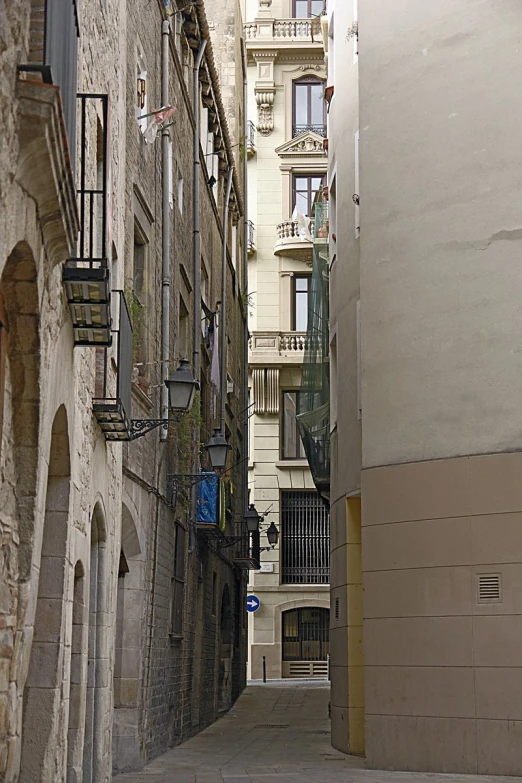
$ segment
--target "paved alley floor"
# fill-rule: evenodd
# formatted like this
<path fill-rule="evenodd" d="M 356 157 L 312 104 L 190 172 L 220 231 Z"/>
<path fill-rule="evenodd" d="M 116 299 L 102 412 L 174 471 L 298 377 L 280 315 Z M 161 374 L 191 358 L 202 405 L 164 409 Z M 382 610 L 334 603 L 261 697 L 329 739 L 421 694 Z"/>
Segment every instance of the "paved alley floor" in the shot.
<path fill-rule="evenodd" d="M 339 753 L 330 746 L 328 713 L 329 685 L 326 681 L 287 680 L 249 685 L 232 710 L 204 731 L 154 760 L 141 772 L 116 776 L 113 783 L 475 783 L 522 783 L 522 778 L 382 772 L 364 769 L 364 760 Z"/>

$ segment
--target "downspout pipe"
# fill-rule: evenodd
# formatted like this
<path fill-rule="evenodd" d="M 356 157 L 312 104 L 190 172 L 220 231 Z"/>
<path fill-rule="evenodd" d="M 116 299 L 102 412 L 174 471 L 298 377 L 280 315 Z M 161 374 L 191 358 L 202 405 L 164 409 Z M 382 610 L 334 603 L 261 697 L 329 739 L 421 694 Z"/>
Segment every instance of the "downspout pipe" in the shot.
<path fill-rule="evenodd" d="M 170 267 L 170 225 L 171 221 L 169 197 L 172 179 L 169 129 L 162 129 L 162 166 L 163 170 L 162 185 L 162 371 L 164 380 L 168 377 L 170 356 L 170 286 L 171 282 Z M 162 22 L 162 66 L 161 103 L 162 107 L 167 106 L 169 101 L 169 47 L 170 23 L 168 19 Z M 168 389 L 162 382 L 161 387 L 161 418 L 168 422 L 169 411 L 168 404 Z M 168 432 L 163 426 L 160 431 L 160 439 L 165 442 Z"/>
<path fill-rule="evenodd" d="M 225 437 L 225 408 L 227 389 L 227 340 L 226 323 L 227 301 L 227 252 L 229 203 L 232 186 L 233 174 L 234 169 L 231 166 L 228 171 L 228 176 L 223 211 L 223 233 L 222 256 L 222 276 L 221 297 L 220 342 L 221 375 L 220 382 L 221 389 L 220 404 L 220 426 L 221 434 Z"/>
<path fill-rule="evenodd" d="M 245 308 L 243 351 L 244 361 L 243 407 L 245 414 L 243 434 L 244 452 L 244 477 L 243 510 L 245 515 L 248 509 L 249 447 L 249 421 L 250 413 L 249 409 L 248 378 L 248 343 L 249 339 L 248 318 L 248 252 L 249 230 L 248 199 L 248 171 L 247 154 L 245 153 L 243 160 L 244 204 L 244 225 L 242 282 L 244 289 L 242 293 Z M 244 137 L 248 140 L 248 115 L 247 111 L 248 97 L 247 62 L 245 41 L 242 39 L 243 88 L 244 112 Z"/>
<path fill-rule="evenodd" d="M 200 360 L 200 301 L 201 295 L 200 290 L 201 286 L 200 271 L 200 130 L 199 79 L 199 70 L 207 43 L 207 39 L 202 39 L 193 67 L 193 101 L 194 123 L 193 152 L 193 260 L 194 310 L 193 353 L 193 370 L 195 378 L 199 382 Z"/>
<path fill-rule="evenodd" d="M 193 308 L 193 369 L 194 377 L 199 384 L 200 364 L 200 327 L 200 302 L 201 296 L 200 259 L 200 126 L 199 83 L 199 71 L 207 43 L 207 39 L 202 39 L 193 67 L 193 102 L 194 124 L 193 149 L 193 283 L 194 287 Z M 191 491 L 191 516 L 189 522 L 189 553 L 193 552 L 196 546 L 195 531 L 195 523 L 197 511 L 197 485 L 193 484 Z M 198 445 L 200 436 L 198 427 L 194 434 L 194 455 L 192 465 L 192 473 L 196 474 L 199 470 Z"/>

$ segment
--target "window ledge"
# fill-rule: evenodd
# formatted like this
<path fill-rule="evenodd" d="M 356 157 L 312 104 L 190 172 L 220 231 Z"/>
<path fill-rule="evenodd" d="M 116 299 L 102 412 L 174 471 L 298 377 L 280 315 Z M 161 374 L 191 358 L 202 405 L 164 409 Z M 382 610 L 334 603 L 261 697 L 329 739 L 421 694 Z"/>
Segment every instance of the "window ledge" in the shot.
<path fill-rule="evenodd" d="M 280 469 L 291 468 L 308 468 L 308 463 L 305 457 L 301 459 L 297 459 L 293 460 L 292 459 L 277 461 L 275 464 L 276 467 Z"/>
<path fill-rule="evenodd" d="M 181 634 L 169 633 L 169 640 L 172 642 L 180 642 L 184 640 L 184 635 Z"/>

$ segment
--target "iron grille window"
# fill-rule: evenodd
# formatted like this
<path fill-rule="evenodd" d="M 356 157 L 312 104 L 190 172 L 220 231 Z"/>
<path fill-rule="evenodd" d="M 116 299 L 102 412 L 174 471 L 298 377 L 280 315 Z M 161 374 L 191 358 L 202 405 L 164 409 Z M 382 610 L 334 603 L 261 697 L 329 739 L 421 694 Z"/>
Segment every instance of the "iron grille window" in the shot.
<path fill-rule="evenodd" d="M 305 459 L 305 454 L 304 450 L 297 426 L 296 415 L 298 412 L 298 391 L 283 391 L 283 404 L 282 408 L 283 412 L 282 431 L 282 459 Z"/>
<path fill-rule="evenodd" d="M 326 105 L 324 99 L 324 81 L 313 77 L 306 77 L 293 82 L 293 137 L 307 131 L 312 131 L 324 137 L 326 136 Z"/>
<path fill-rule="evenodd" d="M 289 491 L 282 493 L 281 503 L 282 509 L 282 582 L 288 584 L 329 584 L 329 517 L 318 494 L 311 491 Z"/>
<path fill-rule="evenodd" d="M 283 661 L 326 661 L 329 651 L 329 610 L 325 608 L 313 607 L 305 607 L 284 612 L 282 617 Z"/>

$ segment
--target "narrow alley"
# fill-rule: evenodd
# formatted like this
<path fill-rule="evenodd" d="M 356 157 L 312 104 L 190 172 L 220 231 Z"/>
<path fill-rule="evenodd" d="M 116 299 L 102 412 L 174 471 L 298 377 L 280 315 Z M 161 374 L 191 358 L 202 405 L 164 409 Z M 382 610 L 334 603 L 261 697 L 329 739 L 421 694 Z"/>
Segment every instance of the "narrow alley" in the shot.
<path fill-rule="evenodd" d="M 330 729 L 328 715 L 329 684 L 324 680 L 279 680 L 261 684 L 250 684 L 230 711 L 207 729 L 159 757 L 140 772 L 119 775 L 113 778 L 114 783 L 419 783 L 427 781 L 445 783 L 522 783 L 522 778 L 397 772 L 365 770 L 363 759 L 338 752 L 330 744 Z"/>

